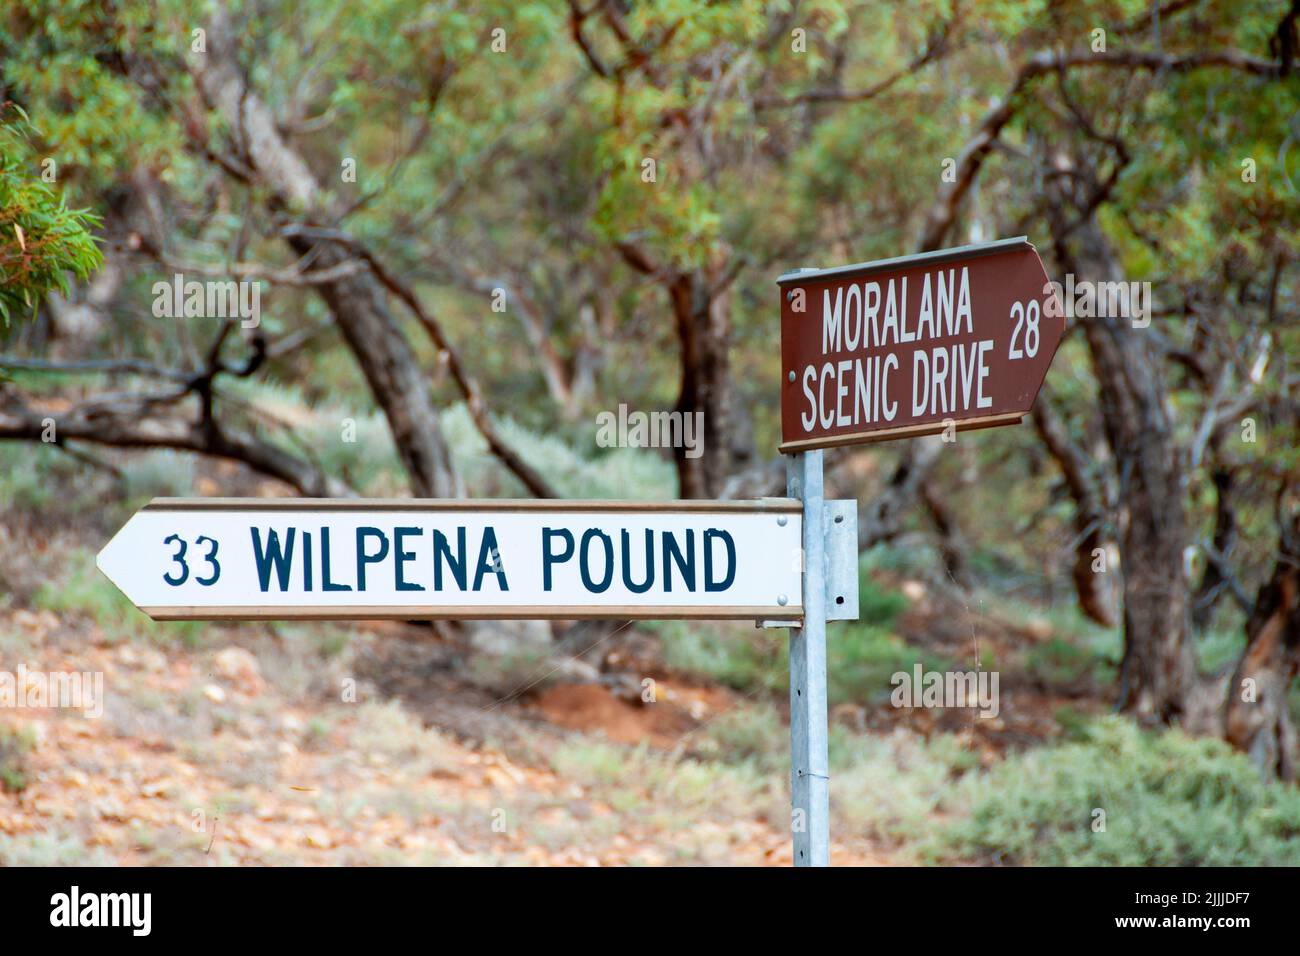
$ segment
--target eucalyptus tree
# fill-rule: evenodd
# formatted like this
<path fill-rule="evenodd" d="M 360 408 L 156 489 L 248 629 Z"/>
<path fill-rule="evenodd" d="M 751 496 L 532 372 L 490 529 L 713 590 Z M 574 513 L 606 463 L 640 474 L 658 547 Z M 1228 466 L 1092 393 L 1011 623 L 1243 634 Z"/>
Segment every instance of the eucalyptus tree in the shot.
<path fill-rule="evenodd" d="M 1295 353 L 1295 260 L 1294 119 L 1300 107 L 1295 65 L 1297 11 L 1263 3 L 1239 5 L 1178 3 L 1108 24 L 1105 5 L 1072 4 L 1031 16 L 1018 35 L 1015 71 L 1006 95 L 977 124 L 981 133 L 959 163 L 954 190 L 997 156 L 997 178 L 1027 183 L 1008 212 L 1043 230 L 1061 279 L 1089 292 L 1065 303 L 1094 373 L 1093 404 L 1076 404 L 1063 425 L 1052 408 L 1039 411 L 1040 432 L 1065 475 L 1081 516 L 1075 577 L 1085 609 L 1094 603 L 1085 567 L 1091 553 L 1093 575 L 1121 573 L 1125 646 L 1117 702 L 1138 717 L 1224 734 L 1275 772 L 1295 774 L 1295 738 L 1285 706 L 1300 637 L 1285 570 L 1294 551 L 1296 380 L 1289 357 Z M 1200 673 L 1193 636 L 1226 596 L 1248 616 L 1249 646 L 1234 675 Z M 1130 289 L 1134 282 L 1153 290 L 1142 307 L 1130 296 L 1118 312 L 1099 299 L 1101 290 Z M 1107 447 L 1103 460 L 1089 464 L 1081 449 L 1098 422 Z M 1097 532 L 1118 540 L 1122 566 L 1109 568 Z M 1243 582 L 1266 577 L 1257 596 Z"/>
<path fill-rule="evenodd" d="M 545 36 L 545 9 L 512 5 L 434 8 L 413 1 L 355 5 L 218 3 L 209 12 L 185 3 L 126 3 L 109 8 L 73 0 L 53 0 L 33 8 L 11 9 L 3 17 L 4 81 L 8 94 L 37 113 L 42 139 L 21 155 L 29 166 L 50 157 L 70 191 L 136 212 L 108 225 L 110 256 L 129 257 L 145 278 L 180 273 L 225 276 L 310 291 L 327 309 L 329 325 L 343 337 L 388 425 L 414 492 L 449 496 L 463 490 L 454 475 L 429 380 L 393 300 L 408 308 L 431 343 L 434 361 L 495 452 L 534 494 L 552 494 L 545 480 L 501 440 L 476 379 L 434 315 L 379 248 L 388 216 L 420 194 L 431 222 L 479 172 L 485 142 L 513 117 L 480 90 L 503 75 L 490 47 L 525 22 Z M 206 357 L 181 325 L 171 337 L 139 321 L 119 340 L 175 354 L 192 386 L 171 391 L 173 403 L 197 397 L 199 419 L 179 411 L 178 431 L 222 432 L 221 402 L 213 402 L 211 384 L 223 373 L 253 374 L 278 348 L 259 331 L 248 335 L 251 359 L 237 367 L 221 360 L 229 322 L 208 341 Z M 143 445 L 130 408 L 101 437 Z M 514 77 L 520 83 L 539 44 L 520 42 Z M 203 450 L 223 454 L 240 451 L 216 440 Z M 428 196 L 429 182 L 443 185 L 442 196 Z"/>
<path fill-rule="evenodd" d="M 1101 314 L 1070 298 L 1071 327 L 1032 431 L 981 438 L 986 457 L 1011 462 L 1024 485 L 1055 463 L 1048 497 L 1070 501 L 1068 570 L 1080 608 L 1099 623 L 1123 622 L 1118 705 L 1140 718 L 1222 734 L 1282 775 L 1295 773 L 1295 738 L 1285 704 L 1300 644 L 1295 584 L 1296 355 L 1297 4 L 1072 0 L 1057 4 L 750 0 L 728 4 L 618 1 L 301 3 L 47 0 L 0 12 L 2 98 L 25 108 L 35 129 L 5 146 L 5 188 L 32 189 L 50 160 L 59 191 L 103 214 L 104 289 L 70 289 L 106 357 L 80 364 L 134 385 L 76 402 L 55 415 L 62 436 L 135 447 L 161 444 L 240 459 L 311 494 L 348 492 L 292 434 L 267 436 L 267 414 L 226 387 L 235 376 L 311 380 L 340 341 L 388 428 L 415 494 L 461 494 L 438 411 L 462 401 L 489 448 L 533 495 L 556 493 L 537 465 L 503 439 L 499 410 L 580 444 L 583 415 L 625 401 L 704 417 L 704 455 L 674 454 L 680 496 L 779 492 L 774 398 L 780 375 L 773 279 L 779 273 L 1028 232 L 1068 288 L 1150 282 L 1139 314 Z M 1012 550 L 1021 534 L 953 511 L 941 483 L 975 484 L 973 445 L 924 440 L 879 453 L 828 453 L 828 482 L 874 491 L 859 521 L 863 548 L 899 536 L 918 501 L 940 534 L 947 571 L 967 581 L 969 550 Z M 262 324 L 156 319 L 149 304 L 153 284 L 174 274 L 266 283 L 270 314 Z M 0 393 L 0 437 L 37 438 L 49 406 L 12 388 Z M 1239 661 L 1207 676 L 1196 657 L 1198 633 L 1243 625 L 1248 647 Z M 70 230 L 62 266 L 2 302 L 27 309 L 68 267 L 82 277 L 97 264 L 89 241 Z M 0 256 L 6 264 L 58 230 L 0 218 Z M 66 311 L 55 298 L 27 327 L 59 332 Z M 61 363 L 28 355 L 28 368 Z"/>

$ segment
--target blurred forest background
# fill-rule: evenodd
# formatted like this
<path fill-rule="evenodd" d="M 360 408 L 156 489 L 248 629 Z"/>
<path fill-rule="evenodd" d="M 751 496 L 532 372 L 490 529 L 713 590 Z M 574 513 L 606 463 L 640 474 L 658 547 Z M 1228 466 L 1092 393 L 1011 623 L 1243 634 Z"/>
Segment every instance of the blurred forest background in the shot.
<path fill-rule="evenodd" d="M 1300 688 L 1298 192 L 1300 176 L 1299 2 L 1252 0 L 737 0 L 230 1 L 16 0 L 0 11 L 0 529 L 0 667 L 104 672 L 105 715 L 0 709 L 0 863 L 788 863 L 786 632 L 717 623 L 154 625 L 94 569 L 94 553 L 152 495 L 740 497 L 781 494 L 777 274 L 1026 234 L 1056 280 L 1150 282 L 1152 322 L 1075 317 L 1032 416 L 1020 426 L 826 453 L 828 494 L 860 500 L 862 620 L 829 627 L 833 860 L 868 863 L 1300 864 Z M 892 708 L 890 675 L 914 666 L 1000 673 L 1000 714 Z M 704 454 L 598 446 L 596 416 L 619 407 L 704 413 Z M 175 276 L 260 281 L 260 322 L 158 316 L 154 286 Z"/>

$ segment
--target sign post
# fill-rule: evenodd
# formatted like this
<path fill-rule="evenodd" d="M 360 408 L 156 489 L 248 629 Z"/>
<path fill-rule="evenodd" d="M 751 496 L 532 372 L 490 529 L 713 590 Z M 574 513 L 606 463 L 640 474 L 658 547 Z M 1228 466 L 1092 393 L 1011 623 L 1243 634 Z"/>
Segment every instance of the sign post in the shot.
<path fill-rule="evenodd" d="M 824 498 L 822 448 L 1013 423 L 1029 411 L 1063 333 L 1064 314 L 1032 246 L 1022 238 L 838 268 L 802 270 L 782 276 L 782 452 L 789 455 L 786 499 L 650 502 L 522 500 L 156 499 L 131 518 L 98 555 L 97 565 L 135 605 L 157 620 L 394 619 L 752 619 L 761 626 L 790 628 L 791 819 L 795 866 L 829 865 L 829 791 L 826 623 L 858 618 L 857 502 Z"/>
<path fill-rule="evenodd" d="M 801 269 L 781 276 L 782 452 L 789 454 L 787 494 L 803 501 L 804 615 L 790 642 L 791 781 L 793 852 L 795 866 L 829 866 L 829 784 L 826 653 L 826 620 L 857 618 L 857 546 L 855 522 L 849 546 L 836 527 L 844 522 L 843 502 L 826 502 L 823 487 L 823 448 L 1013 424 L 1029 412 L 1064 332 L 1064 313 L 1033 246 L 1022 237 L 916 255 L 827 269 Z M 851 598 L 851 609 L 839 604 Z"/>
<path fill-rule="evenodd" d="M 823 501 L 821 451 L 811 451 L 791 459 L 788 498 L 751 501 L 675 501 L 658 503 L 516 500 L 155 499 L 130 519 L 99 553 L 96 565 L 134 604 L 156 620 L 194 620 L 448 618 L 465 619 L 632 618 L 753 619 L 765 626 L 797 627 L 791 645 L 792 818 L 797 865 L 827 865 L 829 829 L 825 625 L 827 618 L 857 617 L 856 501 Z"/>
<path fill-rule="evenodd" d="M 825 545 L 823 477 L 823 452 L 815 450 L 797 454 L 788 460 L 787 475 L 788 495 L 803 502 L 804 600 L 803 624 L 791 631 L 789 652 L 790 686 L 791 781 L 793 856 L 795 866 L 829 866 L 829 776 L 826 649 L 827 549 Z M 856 584 L 856 560 L 852 572 Z"/>

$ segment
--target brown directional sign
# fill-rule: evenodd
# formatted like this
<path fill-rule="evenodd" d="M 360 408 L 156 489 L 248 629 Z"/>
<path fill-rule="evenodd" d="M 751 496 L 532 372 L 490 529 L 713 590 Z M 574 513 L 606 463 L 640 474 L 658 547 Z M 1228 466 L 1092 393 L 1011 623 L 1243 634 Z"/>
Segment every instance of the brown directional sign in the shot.
<path fill-rule="evenodd" d="M 952 426 L 961 431 L 1017 422 L 1030 410 L 1065 330 L 1064 311 L 1034 247 L 1024 237 L 830 269 L 804 270 L 781 276 L 782 386 L 782 452 L 790 452 L 938 433 Z"/>

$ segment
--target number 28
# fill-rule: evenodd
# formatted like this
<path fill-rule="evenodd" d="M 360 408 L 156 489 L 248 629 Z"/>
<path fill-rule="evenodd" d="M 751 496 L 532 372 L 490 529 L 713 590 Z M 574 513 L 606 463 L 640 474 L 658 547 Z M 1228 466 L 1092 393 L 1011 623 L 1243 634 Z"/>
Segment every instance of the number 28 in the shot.
<path fill-rule="evenodd" d="M 1033 358 L 1037 353 L 1040 343 L 1040 307 L 1037 300 L 1030 300 L 1027 305 L 1017 300 L 1011 307 L 1010 316 L 1017 321 L 1010 340 L 1009 360 L 1023 359 L 1026 355 Z M 1024 346 L 1023 351 L 1017 344 L 1022 328 L 1024 329 Z"/>
<path fill-rule="evenodd" d="M 171 586 L 179 586 L 189 579 L 190 569 L 186 559 L 188 543 L 177 534 L 172 534 L 164 539 L 163 544 L 176 544 L 176 549 L 171 557 L 179 571 L 164 573 L 163 580 Z M 218 580 L 220 573 L 220 565 L 217 559 L 218 542 L 207 536 L 200 536 L 194 540 L 195 546 L 201 546 L 205 541 L 209 546 L 203 558 L 211 567 L 211 572 L 205 577 L 196 575 L 194 579 L 196 583 L 205 586 L 210 586 Z"/>

